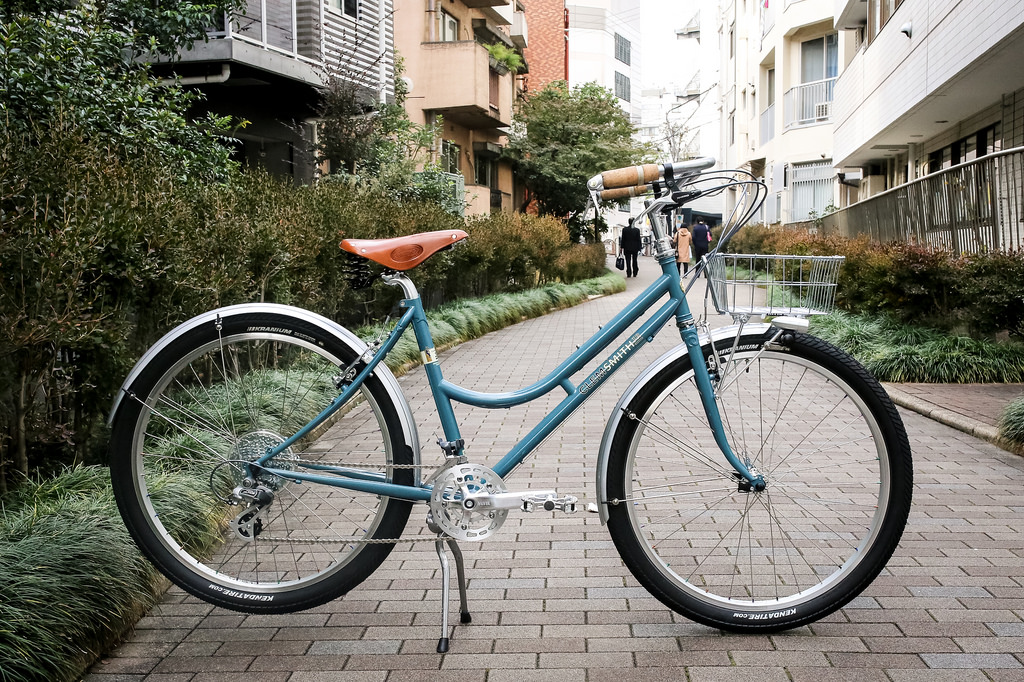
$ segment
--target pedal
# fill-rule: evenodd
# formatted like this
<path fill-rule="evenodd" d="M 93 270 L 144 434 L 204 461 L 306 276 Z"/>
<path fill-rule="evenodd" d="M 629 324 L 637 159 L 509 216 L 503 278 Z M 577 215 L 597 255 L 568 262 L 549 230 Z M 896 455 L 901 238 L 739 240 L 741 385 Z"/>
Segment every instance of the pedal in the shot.
<path fill-rule="evenodd" d="M 568 514 L 575 514 L 578 510 L 578 498 L 570 495 L 559 497 L 552 495 L 541 495 L 527 495 L 522 497 L 522 511 L 527 512 L 532 512 L 540 510 L 547 511 L 561 511 Z"/>

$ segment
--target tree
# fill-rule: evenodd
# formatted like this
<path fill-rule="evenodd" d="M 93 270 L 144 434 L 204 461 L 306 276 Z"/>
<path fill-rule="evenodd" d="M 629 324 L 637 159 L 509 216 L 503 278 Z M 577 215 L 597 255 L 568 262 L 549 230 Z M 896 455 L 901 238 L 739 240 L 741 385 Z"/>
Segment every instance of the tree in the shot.
<path fill-rule="evenodd" d="M 343 66 L 328 72 L 319 110 L 317 163 L 327 162 L 335 179 L 351 181 L 361 186 L 401 199 L 434 201 L 450 212 L 461 214 L 464 208 L 464 198 L 456 195 L 451 178 L 440 171 L 437 164 L 427 163 L 421 172 L 415 172 L 421 157 L 431 146 L 441 131 L 441 118 L 431 125 L 416 124 L 409 117 L 404 105 L 408 90 L 403 74 L 403 61 L 396 57 L 393 102 L 376 102 L 365 85 L 367 79 Z"/>
<path fill-rule="evenodd" d="M 583 216 L 588 200 L 587 180 L 598 172 L 642 162 L 651 150 L 633 139 L 636 130 L 612 92 L 594 83 L 583 84 L 570 89 L 564 81 L 556 81 L 519 103 L 515 125 L 504 153 L 512 162 L 515 171 L 527 189 L 526 206 L 535 200 L 541 214 L 550 214 L 567 220 L 571 238 L 575 241 L 589 235 Z"/>
<path fill-rule="evenodd" d="M 167 0 L 115 0 L 76 3 L 51 0 L 18 0 L 0 10 L 0 119 L 8 130 L 27 138 L 55 129 L 81 131 L 91 140 L 104 140 L 122 157 L 157 153 L 184 175 L 220 175 L 229 164 L 230 148 L 223 143 L 229 132 L 230 120 L 211 116 L 191 122 L 185 113 L 198 96 L 175 86 L 167 86 L 154 79 L 141 56 L 174 58 L 178 51 L 206 38 L 206 31 L 217 14 L 237 7 L 241 0 L 218 0 L 202 3 Z"/>

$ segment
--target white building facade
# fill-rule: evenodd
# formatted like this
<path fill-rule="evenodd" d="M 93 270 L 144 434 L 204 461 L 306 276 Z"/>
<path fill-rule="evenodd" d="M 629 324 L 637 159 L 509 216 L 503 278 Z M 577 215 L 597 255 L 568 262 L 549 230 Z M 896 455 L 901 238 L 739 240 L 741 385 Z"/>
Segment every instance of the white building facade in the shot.
<path fill-rule="evenodd" d="M 836 27 L 851 37 L 858 48 L 846 54 L 847 64 L 836 85 L 834 109 L 834 157 L 845 180 L 840 200 L 844 206 L 915 179 L 998 151 L 1024 145 L 1024 69 L 1020 68 L 1024 47 L 1024 0 L 835 0 Z"/>
<path fill-rule="evenodd" d="M 657 162 L 662 163 L 698 157 L 718 157 L 720 153 L 720 109 L 719 89 L 718 0 L 696 0 L 686 3 L 686 11 L 675 13 L 676 23 L 665 26 L 657 33 L 647 29 L 644 36 L 657 44 L 645 47 L 645 86 L 642 92 L 640 139 L 659 148 Z M 721 218 L 723 201 L 721 196 L 702 198 L 688 205 L 686 214 L 680 217 L 690 224 L 697 218 L 703 218 L 715 225 Z M 654 8 L 654 12 L 645 19 L 654 22 L 668 15 Z"/>
<path fill-rule="evenodd" d="M 572 4 L 566 3 L 569 21 L 568 49 L 569 57 L 569 85 L 573 86 L 594 82 L 614 92 L 623 108 L 635 124 L 639 124 L 641 110 L 640 97 L 641 85 L 640 12 L 636 3 L 619 0 L 582 0 Z"/>
<path fill-rule="evenodd" d="M 847 59 L 842 55 L 852 49 L 848 36 L 835 31 L 833 0 L 724 0 L 720 6 L 719 27 L 721 62 L 719 85 L 722 100 L 721 123 L 721 166 L 745 169 L 765 180 L 770 192 L 758 220 L 768 224 L 804 223 L 832 210 L 838 200 L 837 178 L 833 160 L 833 102 L 837 80 Z M 735 196 L 726 196 L 727 211 L 734 205 Z"/>

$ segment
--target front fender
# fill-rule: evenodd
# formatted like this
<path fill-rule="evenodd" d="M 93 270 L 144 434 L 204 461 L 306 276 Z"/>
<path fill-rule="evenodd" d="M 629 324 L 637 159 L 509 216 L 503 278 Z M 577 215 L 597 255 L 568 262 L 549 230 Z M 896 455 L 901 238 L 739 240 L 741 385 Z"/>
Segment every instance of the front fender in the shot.
<path fill-rule="evenodd" d="M 184 334 L 201 325 L 210 323 L 218 317 L 225 318 L 240 314 L 255 313 L 269 313 L 296 318 L 320 328 L 326 333 L 334 336 L 358 354 L 366 350 L 366 344 L 350 331 L 333 321 L 310 311 L 292 306 L 268 303 L 249 303 L 224 307 L 204 313 L 181 324 L 167 333 L 148 350 L 135 365 L 118 391 L 108 418 L 109 427 L 126 392 L 152 358 Z M 420 449 L 415 421 L 408 403 L 395 377 L 382 362 L 373 373 L 380 381 L 397 409 L 406 442 L 412 449 L 415 464 L 420 464 Z"/>
<path fill-rule="evenodd" d="M 670 364 L 688 353 L 686 344 L 680 343 L 645 368 L 634 380 L 618 400 L 606 426 L 602 439 L 598 457 L 596 477 L 596 489 L 600 519 L 602 524 L 607 524 L 608 518 L 607 472 L 610 449 L 613 437 L 625 412 L 625 408 L 653 376 Z M 740 325 L 733 325 L 712 330 L 710 335 L 700 335 L 700 343 L 702 348 L 711 343 L 726 339 L 730 340 L 736 337 Z M 742 325 L 743 334 L 764 334 L 771 325 L 762 323 Z"/>

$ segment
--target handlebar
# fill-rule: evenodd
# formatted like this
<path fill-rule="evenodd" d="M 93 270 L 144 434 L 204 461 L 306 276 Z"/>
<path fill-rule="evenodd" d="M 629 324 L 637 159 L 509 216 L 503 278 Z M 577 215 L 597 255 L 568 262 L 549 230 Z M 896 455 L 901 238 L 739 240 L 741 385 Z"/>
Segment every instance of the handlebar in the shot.
<path fill-rule="evenodd" d="M 602 192 L 602 199 L 624 198 L 635 194 L 627 194 L 620 196 L 606 196 L 602 190 L 609 190 L 623 188 L 633 188 L 637 190 L 650 184 L 664 179 L 667 171 L 672 176 L 678 178 L 696 174 L 705 169 L 712 167 L 715 163 L 715 159 L 708 157 L 704 157 L 690 160 L 665 164 L 649 164 L 622 168 L 604 172 L 591 178 L 587 183 L 588 189 L 594 192 Z"/>

